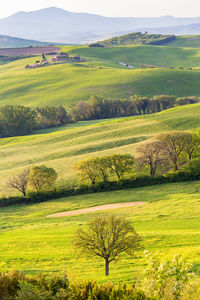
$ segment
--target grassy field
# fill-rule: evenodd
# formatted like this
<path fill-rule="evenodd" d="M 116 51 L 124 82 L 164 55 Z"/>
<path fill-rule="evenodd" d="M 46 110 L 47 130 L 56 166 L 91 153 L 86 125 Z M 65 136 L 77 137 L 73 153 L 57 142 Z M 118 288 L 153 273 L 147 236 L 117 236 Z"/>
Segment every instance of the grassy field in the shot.
<path fill-rule="evenodd" d="M 151 46 L 140 46 L 120 47 L 105 49 L 90 48 L 85 46 L 79 47 L 71 47 L 62 48 L 72 54 L 79 54 L 87 61 L 79 64 L 65 64 L 50 66 L 42 68 L 25 70 L 25 65 L 35 62 L 36 58 L 20 60 L 6 64 L 0 66 L 0 105 L 11 104 L 18 104 L 35 106 L 38 105 L 63 105 L 67 108 L 70 103 L 88 99 L 91 95 L 102 95 L 106 97 L 123 98 L 128 97 L 134 94 L 140 94 L 146 96 L 152 96 L 158 94 L 172 94 L 179 96 L 200 95 L 200 72 L 197 70 L 182 70 L 161 68 L 149 69 L 129 69 L 118 64 L 120 61 L 131 64 L 145 63 L 165 66 L 170 66 L 199 67 L 200 50 L 196 48 L 179 48 Z"/>
<path fill-rule="evenodd" d="M 65 198 L 33 205 L 24 205 L 0 208 L 0 253 L 1 269 L 14 268 L 24 270 L 29 273 L 59 271 L 66 269 L 72 279 L 91 279 L 104 280 L 103 261 L 78 257 L 73 248 L 73 239 L 76 229 L 85 225 L 90 218 L 99 213 L 63 218 L 47 218 L 47 215 L 61 211 L 91 207 L 95 205 L 134 201 L 146 201 L 146 206 L 116 209 L 112 212 L 126 217 L 132 222 L 144 241 L 144 249 L 159 253 L 164 257 L 170 257 L 176 253 L 184 254 L 197 270 L 199 266 L 199 233 L 200 225 L 199 214 L 200 182 L 189 183 L 173 184 Z M 67 64 L 51 66 L 35 70 L 25 70 L 24 65 L 34 62 L 35 58 L 17 61 L 0 66 L 0 105 L 8 104 L 41 105 L 68 105 L 87 98 L 92 95 L 101 94 L 107 97 L 127 97 L 133 94 L 149 95 L 164 94 L 174 94 L 178 96 L 200 95 L 200 72 L 187 70 L 147 69 L 136 70 L 126 69 L 117 63 L 121 60 L 128 63 L 143 63 L 192 67 L 199 65 L 200 49 L 160 47 L 120 47 L 112 49 L 90 49 L 86 47 L 66 47 L 65 50 L 72 54 L 81 54 L 87 61 L 81 64 Z M 62 127 L 38 131 L 31 135 L 21 137 L 5 138 L 0 140 L 0 194 L 13 194 L 6 186 L 8 178 L 18 173 L 28 166 L 43 164 L 55 168 L 59 176 L 59 185 L 77 185 L 77 177 L 74 167 L 75 163 L 90 156 L 97 156 L 114 153 L 130 153 L 136 156 L 136 149 L 139 143 L 144 143 L 160 132 L 175 130 L 193 130 L 200 127 L 200 103 L 171 109 L 157 114 L 117 119 L 80 122 Z M 143 251 L 132 257 L 125 256 L 122 261 L 111 265 L 111 281 L 134 280 L 144 263 Z M 103 213 L 110 214 L 110 210 Z"/>
<path fill-rule="evenodd" d="M 93 217 L 102 214 L 102 212 L 70 217 L 56 218 L 46 218 L 51 213 L 83 208 L 104 204 L 134 201 L 145 201 L 147 204 L 143 206 L 116 209 L 104 211 L 103 214 L 106 215 L 113 213 L 118 215 L 125 216 L 133 223 L 136 230 L 143 238 L 144 249 L 154 252 L 158 252 L 163 258 L 171 257 L 176 253 L 180 253 L 194 264 L 194 269 L 198 271 L 200 254 L 200 223 L 199 214 L 200 204 L 199 200 L 200 196 L 200 185 L 198 181 L 193 183 L 173 184 L 128 190 L 65 198 L 40 204 L 8 207 L 0 210 L 0 226 L 1 230 L 0 239 L 0 253 L 1 269 L 20 269 L 32 274 L 36 272 L 58 272 L 66 269 L 72 279 L 96 279 L 100 281 L 105 280 L 104 273 L 104 265 L 103 261 L 96 259 L 90 259 L 78 256 L 74 251 L 73 244 L 74 233 L 80 226 L 84 228 L 85 224 Z M 111 274 L 108 280 L 117 281 L 121 281 L 125 280 L 129 282 L 133 281 L 140 271 L 144 263 L 144 255 L 142 250 L 133 256 L 129 257 L 125 255 L 121 261 L 111 264 Z"/>
<path fill-rule="evenodd" d="M 184 36 L 178 36 L 177 35 L 176 40 L 173 41 L 165 44 L 166 45 L 174 47 L 182 47 L 199 48 L 200 46 L 200 35 L 188 35 Z"/>
<path fill-rule="evenodd" d="M 0 169 L 0 178 L 1 182 L 0 193 L 7 194 L 11 192 L 6 188 L 6 183 L 9 177 L 22 171 L 24 168 L 33 164 L 43 164 L 55 168 L 59 176 L 59 184 L 77 185 L 77 176 L 74 167 L 75 163 L 90 156 L 98 156 L 113 153 L 128 153 L 135 154 L 138 143 L 142 143 L 151 138 L 157 133 L 176 129 L 181 130 L 191 130 L 200 127 L 200 104 L 194 104 L 175 108 L 152 115 L 147 115 L 139 117 L 135 117 L 116 119 L 94 121 L 80 122 L 58 128 L 39 131 L 32 135 L 21 137 L 5 138 L 0 140 L 0 158 L 1 162 Z"/>
<path fill-rule="evenodd" d="M 199 65 L 200 49 L 194 48 L 186 48 L 173 46 L 168 47 L 158 46 L 137 45 L 135 46 L 120 46 L 108 48 L 90 48 L 86 46 L 78 47 L 66 47 L 62 48 L 70 53 L 74 54 L 78 54 L 89 59 L 103 60 L 106 62 L 115 63 L 115 64 L 121 61 L 130 64 L 150 64 L 158 66 L 178 67 L 179 66 L 187 67 L 191 67 Z"/>

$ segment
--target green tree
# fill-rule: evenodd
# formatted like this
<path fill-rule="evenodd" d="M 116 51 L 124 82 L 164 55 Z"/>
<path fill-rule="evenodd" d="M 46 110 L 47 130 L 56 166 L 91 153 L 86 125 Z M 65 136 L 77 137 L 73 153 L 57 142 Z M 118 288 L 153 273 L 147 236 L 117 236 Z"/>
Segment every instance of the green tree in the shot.
<path fill-rule="evenodd" d="M 33 166 L 30 168 L 29 181 L 30 185 L 38 192 L 46 190 L 51 190 L 54 186 L 57 178 L 57 174 L 55 170 L 53 168 L 49 168 L 43 165 L 39 166 Z"/>
<path fill-rule="evenodd" d="M 123 253 L 132 254 L 136 250 L 141 249 L 141 239 L 139 235 L 135 232 L 134 228 L 129 221 L 124 218 L 111 215 L 112 216 L 101 217 L 97 217 L 91 220 L 88 225 L 86 230 L 80 229 L 77 232 L 75 238 L 75 248 L 79 250 L 80 252 L 90 256 L 97 256 L 103 258 L 105 261 L 105 275 L 108 276 L 109 274 L 109 264 L 113 261 L 117 259 Z"/>
<path fill-rule="evenodd" d="M 96 168 L 95 158 L 89 158 L 87 159 L 82 161 L 76 164 L 75 167 L 78 170 L 80 179 L 84 181 L 85 180 L 89 180 L 93 186 L 96 184 L 97 180 L 99 177 L 99 172 Z"/>
<path fill-rule="evenodd" d="M 5 128 L 4 129 L 2 133 L 2 136 L 11 136 L 22 135 L 30 133 L 32 130 L 36 128 L 36 116 L 35 111 L 28 107 L 22 106 L 17 106 L 19 105 L 14 106 L 10 105 L 7 105 L 0 108 L 0 114 L 1 124 L 1 128 Z"/>
<path fill-rule="evenodd" d="M 182 168 L 183 172 L 185 172 L 191 174 L 193 176 L 199 176 L 200 174 L 200 158 L 195 158 L 186 165 L 185 165 L 183 169 Z"/>
<path fill-rule="evenodd" d="M 134 102 L 137 112 L 138 110 L 139 115 L 147 113 L 147 111 L 151 103 L 149 99 L 147 97 L 143 97 L 136 95 L 130 97 L 130 99 Z"/>
<path fill-rule="evenodd" d="M 187 159 L 190 161 L 192 160 L 194 156 L 198 154 L 200 149 L 200 131 L 198 131 L 192 134 L 188 133 L 186 138 L 185 139 L 184 149 L 183 152 Z"/>
<path fill-rule="evenodd" d="M 175 101 L 176 101 L 176 97 L 171 95 L 158 95 L 154 96 L 152 100 L 155 101 L 159 102 L 161 107 L 163 108 L 160 110 L 166 110 L 166 109 L 174 107 Z"/>
<path fill-rule="evenodd" d="M 120 180 L 123 176 L 124 174 L 129 172 L 133 170 L 134 162 L 134 158 L 132 155 L 128 154 L 114 154 L 110 156 L 109 157 L 109 166 L 111 170 L 112 173 L 117 176 L 117 179 Z"/>
<path fill-rule="evenodd" d="M 107 156 L 103 156 L 105 157 L 98 157 L 94 159 L 94 163 L 96 171 L 99 175 L 98 177 L 102 180 L 102 181 L 107 182 L 110 174 L 111 172 L 109 165 L 109 160 L 110 162 L 109 158 L 111 157 Z"/>

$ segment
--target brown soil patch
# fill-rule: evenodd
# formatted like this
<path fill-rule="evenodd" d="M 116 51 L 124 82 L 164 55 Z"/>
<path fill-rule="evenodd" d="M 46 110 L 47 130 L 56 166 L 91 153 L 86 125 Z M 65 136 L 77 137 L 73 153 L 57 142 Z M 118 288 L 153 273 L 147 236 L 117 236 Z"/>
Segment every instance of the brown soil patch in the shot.
<path fill-rule="evenodd" d="M 70 211 L 63 212 L 52 214 L 46 217 L 48 217 L 52 218 L 59 217 L 71 216 L 85 214 L 92 212 L 95 212 L 103 210 L 107 210 L 111 209 L 128 207 L 135 206 L 145 205 L 147 203 L 143 202 L 129 202 L 125 203 L 116 203 L 105 205 L 97 206 L 84 209 L 82 209 Z"/>

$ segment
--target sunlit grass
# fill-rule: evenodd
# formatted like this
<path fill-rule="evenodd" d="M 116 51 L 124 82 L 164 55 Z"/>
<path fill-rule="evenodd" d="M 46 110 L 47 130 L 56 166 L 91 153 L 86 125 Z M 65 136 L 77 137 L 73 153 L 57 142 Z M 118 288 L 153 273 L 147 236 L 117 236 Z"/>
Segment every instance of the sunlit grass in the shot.
<path fill-rule="evenodd" d="M 200 227 L 199 212 L 200 206 L 199 197 L 200 199 L 199 183 L 172 184 L 143 188 L 72 197 L 57 200 L 39 204 L 9 207 L 1 209 L 0 214 L 0 259 L 5 268 L 13 268 L 24 270 L 29 273 L 59 271 L 66 269 L 72 278 L 83 279 L 92 279 L 105 280 L 103 267 L 103 261 L 95 259 L 89 259 L 84 257 L 80 257 L 74 252 L 73 243 L 74 232 L 81 226 L 84 226 L 92 217 L 102 214 L 102 212 L 70 217 L 56 218 L 46 218 L 50 214 L 56 212 L 90 207 L 95 205 L 99 205 L 113 203 L 135 201 L 145 201 L 147 205 L 103 211 L 104 216 L 111 213 L 127 217 L 133 223 L 136 230 L 143 238 L 144 249 L 158 253 L 164 257 L 171 257 L 175 253 L 180 253 L 193 263 L 198 265 L 200 249 Z M 110 280 L 115 281 L 121 281 L 125 280 L 130 281 L 135 278 L 142 267 L 144 263 L 144 256 L 142 250 L 132 257 L 124 256 L 123 260 L 117 263 L 111 264 L 111 271 Z"/>

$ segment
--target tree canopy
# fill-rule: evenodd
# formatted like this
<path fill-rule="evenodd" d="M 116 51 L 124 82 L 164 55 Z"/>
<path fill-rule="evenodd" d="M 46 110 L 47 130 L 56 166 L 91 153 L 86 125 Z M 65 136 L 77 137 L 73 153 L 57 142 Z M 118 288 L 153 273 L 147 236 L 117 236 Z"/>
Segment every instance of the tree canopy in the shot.
<path fill-rule="evenodd" d="M 91 220 L 88 224 L 86 230 L 80 229 L 76 232 L 75 241 L 74 245 L 76 249 L 82 253 L 84 253 L 89 256 L 95 256 L 103 258 L 105 261 L 105 276 L 109 275 L 109 264 L 113 261 L 120 257 L 121 254 L 125 252 L 130 255 L 135 251 L 141 249 L 141 238 L 136 232 L 134 228 L 131 223 L 124 218 L 111 215 L 112 216 L 101 217 L 97 217 Z"/>

